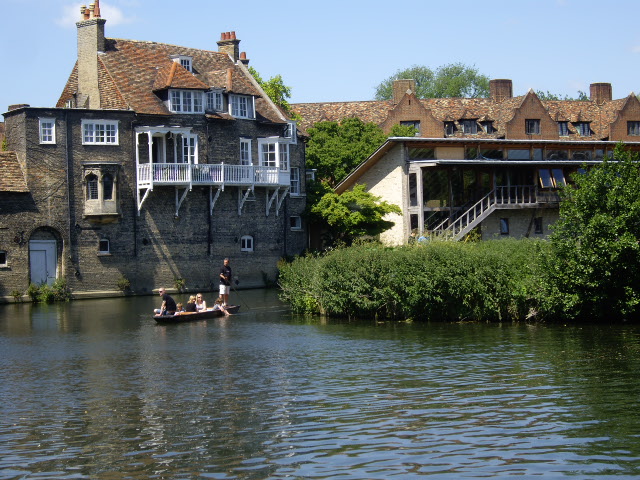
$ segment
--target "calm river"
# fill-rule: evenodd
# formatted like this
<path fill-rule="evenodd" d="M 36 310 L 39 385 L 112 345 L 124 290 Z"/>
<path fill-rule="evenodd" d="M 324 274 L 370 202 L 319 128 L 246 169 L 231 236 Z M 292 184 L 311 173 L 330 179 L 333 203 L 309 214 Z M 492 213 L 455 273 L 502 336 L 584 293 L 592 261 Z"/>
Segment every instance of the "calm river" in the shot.
<path fill-rule="evenodd" d="M 439 479 L 542 476 L 546 479 L 640 478 L 640 329 L 633 327 L 589 327 L 463 324 L 409 324 L 327 321 L 292 316 L 271 290 L 241 291 L 242 312 L 234 317 L 159 327 L 148 314 L 160 297 L 90 300 L 49 306 L 0 305 L 0 478 L 135 479 L 211 478 L 216 479 L 379 479 L 430 476 Z"/>

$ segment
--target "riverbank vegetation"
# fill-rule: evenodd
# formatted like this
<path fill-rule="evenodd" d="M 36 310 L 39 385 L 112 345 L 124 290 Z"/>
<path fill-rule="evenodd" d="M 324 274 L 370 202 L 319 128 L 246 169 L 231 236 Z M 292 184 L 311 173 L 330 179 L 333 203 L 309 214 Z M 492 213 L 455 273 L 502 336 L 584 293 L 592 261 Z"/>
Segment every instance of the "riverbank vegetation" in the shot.
<path fill-rule="evenodd" d="M 637 155 L 617 146 L 613 160 L 607 160 L 578 174 L 561 193 L 560 216 L 548 240 L 506 239 L 477 242 L 452 242 L 441 240 L 398 247 L 387 247 L 371 242 L 301 257 L 280 265 L 281 296 L 297 312 L 363 318 L 469 321 L 512 321 L 523 320 L 602 321 L 634 320 L 640 317 L 640 172 Z"/>

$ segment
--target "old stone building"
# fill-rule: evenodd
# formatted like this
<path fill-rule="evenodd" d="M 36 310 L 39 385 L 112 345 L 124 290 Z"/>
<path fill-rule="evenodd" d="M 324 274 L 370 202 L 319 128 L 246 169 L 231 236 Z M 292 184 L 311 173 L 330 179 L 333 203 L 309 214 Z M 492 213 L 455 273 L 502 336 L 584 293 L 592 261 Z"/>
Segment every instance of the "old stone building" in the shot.
<path fill-rule="evenodd" d="M 415 87 L 413 80 L 395 81 L 393 100 L 383 101 L 295 104 L 292 108 L 304 118 L 302 128 L 306 129 L 320 121 L 338 121 L 348 117 L 358 117 L 364 121 L 377 123 L 388 133 L 395 124 L 414 126 L 415 138 L 391 138 L 336 187 L 338 194 L 356 184 L 367 184 L 367 190 L 402 209 L 402 215 L 392 215 L 395 226 L 380 237 L 385 243 L 404 244 L 414 235 L 444 235 L 458 240 L 474 229 L 485 239 L 503 236 L 528 237 L 546 237 L 550 226 L 558 217 L 559 196 L 557 190 L 586 165 L 598 163 L 621 141 L 634 150 L 640 150 L 640 103 L 634 93 L 620 99 L 613 99 L 611 84 L 592 83 L 588 100 L 542 101 L 533 90 L 522 96 L 513 97 L 511 80 L 500 79 L 490 81 L 490 98 L 457 98 L 419 99 L 414 95 Z"/>
<path fill-rule="evenodd" d="M 8 297 L 13 290 L 24 292 L 30 283 L 51 283 L 58 277 L 66 280 L 73 293 L 115 291 L 126 278 L 135 292 L 150 292 L 161 285 L 172 289 L 177 279 L 183 279 L 188 290 L 216 288 L 222 259 L 228 257 L 241 286 L 258 286 L 275 280 L 278 259 L 304 251 L 307 241 L 301 215 L 305 206 L 304 145 L 299 141 L 296 125 L 275 106 L 247 70 L 246 54 L 239 52 L 239 41 L 233 32 L 222 33 L 216 52 L 145 41 L 105 38 L 105 23 L 97 1 L 88 8 L 83 7 L 78 31 L 78 58 L 55 108 L 43 108 L 15 105 L 4 115 L 8 150 L 0 155 L 0 297 Z"/>

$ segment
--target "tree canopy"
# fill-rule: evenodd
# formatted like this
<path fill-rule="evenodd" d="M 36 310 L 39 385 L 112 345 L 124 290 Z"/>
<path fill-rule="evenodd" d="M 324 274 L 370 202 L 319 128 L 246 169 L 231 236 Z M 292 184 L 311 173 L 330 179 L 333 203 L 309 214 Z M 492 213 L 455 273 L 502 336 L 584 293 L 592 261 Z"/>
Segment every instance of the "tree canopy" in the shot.
<path fill-rule="evenodd" d="M 584 91 L 578 90 L 578 94 L 576 98 L 570 97 L 567 95 L 562 96 L 552 93 L 548 91 L 544 92 L 540 90 L 537 90 L 536 93 L 539 99 L 544 101 L 549 100 L 567 100 L 569 101 L 574 100 L 578 100 L 582 101 L 585 100 L 589 100 L 588 96 Z"/>
<path fill-rule="evenodd" d="M 390 204 L 365 191 L 366 185 L 359 184 L 339 195 L 334 192 L 326 193 L 312 209 L 312 213 L 323 219 L 328 226 L 334 241 L 338 240 L 350 245 L 355 238 L 367 235 L 374 236 L 392 227 L 394 223 L 383 218 L 388 213 L 402 214 L 400 208 L 396 205 Z"/>
<path fill-rule="evenodd" d="M 453 63 L 438 67 L 435 71 L 426 66 L 415 65 L 403 70 L 399 70 L 392 76 L 384 80 L 376 87 L 375 100 L 387 100 L 393 98 L 393 82 L 398 79 L 412 79 L 416 81 L 416 97 L 421 98 L 447 98 L 451 97 L 474 98 L 489 97 L 489 77 L 480 73 L 475 67 L 471 67 L 461 63 Z"/>
<path fill-rule="evenodd" d="M 614 159 L 607 159 L 600 164 L 589 168 L 587 173 L 574 175 L 575 185 L 564 188 L 560 208 L 560 217 L 551 236 L 553 253 L 549 268 L 552 286 L 556 293 L 550 296 L 558 300 L 561 311 L 570 318 L 620 319 L 638 315 L 640 311 L 640 173 L 637 153 L 633 154 L 619 145 L 615 150 Z"/>
<path fill-rule="evenodd" d="M 313 127 L 308 129 L 309 139 L 307 147 L 307 168 L 315 169 L 317 179 L 325 182 L 333 188 L 383 143 L 387 137 L 379 126 L 373 123 L 366 123 L 356 117 L 344 119 L 340 122 L 328 121 L 316 123 Z"/>
<path fill-rule="evenodd" d="M 285 85 L 281 75 L 276 75 L 265 82 L 260 75 L 253 67 L 249 67 L 248 70 L 272 101 L 279 107 L 289 116 L 295 120 L 298 119 L 296 115 L 291 109 L 288 99 L 291 98 L 291 87 Z"/>

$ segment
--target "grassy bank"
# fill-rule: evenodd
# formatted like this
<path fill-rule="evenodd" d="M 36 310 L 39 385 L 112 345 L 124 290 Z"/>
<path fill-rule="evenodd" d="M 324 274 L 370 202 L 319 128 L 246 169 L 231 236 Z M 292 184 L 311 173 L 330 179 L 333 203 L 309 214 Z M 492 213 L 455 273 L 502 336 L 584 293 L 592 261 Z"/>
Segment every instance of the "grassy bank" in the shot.
<path fill-rule="evenodd" d="M 431 320 L 466 320 L 507 321 L 538 317 L 543 314 L 548 303 L 545 292 L 543 271 L 550 245 L 545 241 L 504 239 L 477 243 L 433 242 L 429 244 L 389 248 L 374 243 L 335 250 L 324 255 L 300 257 L 290 263 L 281 263 L 279 282 L 282 289 L 281 296 L 296 312 L 367 318 Z"/>

